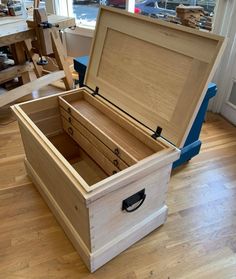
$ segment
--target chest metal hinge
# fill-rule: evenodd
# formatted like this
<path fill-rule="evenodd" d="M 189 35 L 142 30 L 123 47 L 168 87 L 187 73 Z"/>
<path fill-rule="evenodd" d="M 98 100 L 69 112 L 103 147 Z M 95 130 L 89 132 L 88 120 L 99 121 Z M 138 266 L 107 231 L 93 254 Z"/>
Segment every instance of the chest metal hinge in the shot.
<path fill-rule="evenodd" d="M 162 128 L 158 126 L 154 134 L 150 136 L 153 138 L 156 139 L 161 136 Z"/>
<path fill-rule="evenodd" d="M 95 96 L 99 94 L 99 87 L 96 86 L 96 87 L 93 93 L 92 92 L 92 96 Z"/>

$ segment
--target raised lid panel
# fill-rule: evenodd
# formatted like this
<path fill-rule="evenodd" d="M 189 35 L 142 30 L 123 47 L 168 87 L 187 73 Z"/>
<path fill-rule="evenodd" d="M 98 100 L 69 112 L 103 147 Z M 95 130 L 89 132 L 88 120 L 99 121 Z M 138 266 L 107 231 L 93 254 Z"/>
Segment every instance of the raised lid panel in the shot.
<path fill-rule="evenodd" d="M 101 8 L 86 78 L 86 84 L 94 90 L 97 86 L 101 95 L 120 108 L 154 131 L 159 125 L 162 129 L 162 136 L 178 147 L 182 147 L 195 114 L 204 95 L 204 91 L 213 72 L 213 68 L 222 49 L 224 38 L 222 37 L 191 29 L 138 15 L 134 15 L 120 10 L 108 8 Z"/>

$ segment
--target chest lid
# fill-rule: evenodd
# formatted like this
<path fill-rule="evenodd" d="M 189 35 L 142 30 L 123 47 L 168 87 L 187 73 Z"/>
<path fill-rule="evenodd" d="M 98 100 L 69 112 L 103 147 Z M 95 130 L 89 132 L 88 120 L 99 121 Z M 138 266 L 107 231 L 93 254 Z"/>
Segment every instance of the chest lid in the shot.
<path fill-rule="evenodd" d="M 161 135 L 177 147 L 182 147 L 206 91 L 208 83 L 211 79 L 224 47 L 224 38 L 219 36 L 143 16 L 131 14 L 118 9 L 102 7 L 97 22 L 96 30 L 85 80 L 86 85 L 92 89 L 99 88 L 99 94 L 143 124 L 154 132 L 159 126 L 162 130 Z"/>

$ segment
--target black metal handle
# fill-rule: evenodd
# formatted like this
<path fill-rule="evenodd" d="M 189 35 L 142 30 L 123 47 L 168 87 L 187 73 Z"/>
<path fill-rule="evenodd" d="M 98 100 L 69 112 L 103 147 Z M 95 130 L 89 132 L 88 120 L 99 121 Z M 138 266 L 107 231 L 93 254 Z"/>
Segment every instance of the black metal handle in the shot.
<path fill-rule="evenodd" d="M 119 162 L 116 158 L 115 160 L 114 158 L 113 163 L 115 166 L 118 166 Z"/>
<path fill-rule="evenodd" d="M 68 113 L 72 114 L 71 113 L 71 108 L 69 106 L 67 109 Z"/>
<path fill-rule="evenodd" d="M 139 208 L 143 203 L 146 197 L 145 190 L 146 189 L 142 189 L 142 190 L 138 192 L 124 200 L 123 199 L 122 206 L 122 210 L 124 210 L 129 213 L 132 212 L 133 212 Z M 134 204 L 137 204 L 137 206 L 133 207 Z"/>
<path fill-rule="evenodd" d="M 68 133 L 71 135 L 73 135 L 73 130 L 70 126 L 68 129 Z"/>
<path fill-rule="evenodd" d="M 68 117 L 68 118 L 69 123 L 73 122 L 72 121 L 71 117 Z"/>
<path fill-rule="evenodd" d="M 120 154 L 120 152 L 118 148 L 115 148 L 114 151 L 115 154 L 118 155 Z"/>

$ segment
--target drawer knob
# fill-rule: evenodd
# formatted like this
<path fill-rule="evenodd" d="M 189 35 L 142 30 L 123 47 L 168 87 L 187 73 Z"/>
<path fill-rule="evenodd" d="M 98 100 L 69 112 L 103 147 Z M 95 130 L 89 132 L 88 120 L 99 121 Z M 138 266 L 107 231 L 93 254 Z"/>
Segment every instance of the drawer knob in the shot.
<path fill-rule="evenodd" d="M 69 106 L 67 109 L 68 113 L 72 114 L 71 113 L 71 108 Z"/>
<path fill-rule="evenodd" d="M 143 203 L 146 197 L 145 190 L 146 189 L 142 189 L 142 190 L 123 200 L 122 205 L 122 210 L 124 210 L 129 213 L 132 212 L 133 212 L 139 208 Z"/>
<path fill-rule="evenodd" d="M 114 158 L 113 163 L 115 166 L 118 166 L 119 162 L 116 158 L 115 160 Z"/>
<path fill-rule="evenodd" d="M 73 135 L 73 130 L 70 126 L 68 129 L 68 133 L 71 135 Z"/>
<path fill-rule="evenodd" d="M 71 117 L 68 118 L 69 123 L 73 122 L 72 121 Z"/>
<path fill-rule="evenodd" d="M 114 151 L 114 153 L 118 156 L 120 153 L 119 149 L 117 148 L 115 148 Z"/>

